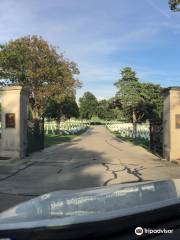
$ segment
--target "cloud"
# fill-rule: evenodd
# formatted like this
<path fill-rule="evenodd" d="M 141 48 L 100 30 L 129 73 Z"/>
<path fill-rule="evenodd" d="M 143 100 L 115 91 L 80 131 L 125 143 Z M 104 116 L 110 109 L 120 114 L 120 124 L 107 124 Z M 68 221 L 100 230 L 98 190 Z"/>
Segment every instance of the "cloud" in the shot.
<path fill-rule="evenodd" d="M 112 79 L 114 79 L 118 77 L 119 73 L 119 69 L 115 66 L 111 66 L 101 65 L 101 66 L 97 64 L 98 65 L 94 64 L 89 65 L 85 65 L 81 66 L 82 73 L 81 74 L 82 79 L 87 79 L 93 81 L 91 82 L 97 81 L 97 80 L 101 82 L 108 81 L 112 81 Z"/>
<path fill-rule="evenodd" d="M 170 69 L 165 73 L 161 63 L 166 60 L 160 55 L 155 54 L 155 59 L 152 53 L 164 52 L 168 51 L 167 46 L 171 44 L 170 39 L 173 33 L 179 33 L 180 29 L 179 24 L 179 16 L 166 11 L 168 7 L 161 1 L 146 0 L 148 1 L 141 0 L 137 1 L 127 0 L 125 1 L 113 0 L 113 5 L 111 0 L 75 0 L 55 0 L 51 1 L 35 0 L 1 0 L 0 9 L 0 43 L 28 34 L 35 34 L 40 35 L 54 45 L 59 46 L 59 51 L 63 52 L 65 56 L 77 62 L 81 71 L 80 78 L 84 84 L 82 89 L 78 91 L 78 95 L 83 94 L 83 91 L 91 90 L 95 92 L 99 98 L 109 97 L 113 95 L 115 90 L 113 84 L 118 79 L 120 68 L 124 66 L 132 66 L 139 74 L 143 81 L 147 81 L 162 82 L 162 79 L 170 84 L 170 78 L 177 79 L 179 78 L 177 67 L 175 70 L 176 74 Z M 162 43 L 166 43 L 163 49 Z M 153 7 L 156 11 L 151 11 Z"/>
<path fill-rule="evenodd" d="M 150 0 L 146 0 L 149 4 L 151 6 L 155 9 L 164 17 L 168 19 L 172 18 L 171 17 L 171 15 L 166 11 L 160 7 L 159 6 L 157 3 L 157 0 L 156 1 Z"/>
<path fill-rule="evenodd" d="M 100 86 L 98 87 L 100 88 L 95 87 L 97 88 L 90 87 L 87 89 L 85 88 L 84 90 L 83 88 L 78 90 L 77 91 L 76 99 L 79 100 L 79 98 L 85 93 L 83 92 L 89 91 L 93 93 L 96 97 L 99 100 L 112 98 L 115 95 L 116 91 L 115 87 L 112 85 L 110 85 L 110 86 L 106 88 L 102 85 Z"/>
<path fill-rule="evenodd" d="M 139 79 L 144 82 L 152 82 L 156 84 L 159 84 L 164 87 L 173 86 L 173 85 L 175 86 L 179 85 L 180 73 L 180 71 L 177 69 L 162 69 L 157 67 L 156 69 L 140 66 L 136 66 L 136 69 L 138 73 Z"/>

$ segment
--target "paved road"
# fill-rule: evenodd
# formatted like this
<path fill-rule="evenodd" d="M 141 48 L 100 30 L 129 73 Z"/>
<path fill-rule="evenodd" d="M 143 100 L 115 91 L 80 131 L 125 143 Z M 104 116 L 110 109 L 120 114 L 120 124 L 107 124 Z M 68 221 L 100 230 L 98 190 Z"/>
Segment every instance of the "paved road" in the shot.
<path fill-rule="evenodd" d="M 180 166 L 160 159 L 141 147 L 120 140 L 116 138 L 111 134 L 102 126 L 96 126 L 91 128 L 80 137 L 76 138 L 70 142 L 58 145 L 48 148 L 41 152 L 34 153 L 29 157 L 20 162 L 0 163 L 0 211 L 32 197 L 49 192 L 64 189 L 75 189 L 88 187 L 103 186 L 114 184 L 153 180 L 180 178 Z"/>

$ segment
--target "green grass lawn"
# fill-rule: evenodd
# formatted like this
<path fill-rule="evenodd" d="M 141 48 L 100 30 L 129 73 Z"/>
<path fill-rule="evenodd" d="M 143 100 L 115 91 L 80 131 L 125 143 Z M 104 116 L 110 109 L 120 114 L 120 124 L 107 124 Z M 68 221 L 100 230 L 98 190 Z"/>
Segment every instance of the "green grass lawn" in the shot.
<path fill-rule="evenodd" d="M 69 141 L 77 136 L 75 135 L 57 135 L 47 134 L 49 135 L 45 135 L 44 142 L 44 146 L 45 148 L 53 145 L 58 144 Z"/>
<path fill-rule="evenodd" d="M 127 141 L 135 145 L 138 145 L 144 148 L 149 150 L 149 141 L 142 138 L 137 138 L 123 137 L 118 133 L 115 133 L 115 136 L 119 138 L 124 141 Z"/>
<path fill-rule="evenodd" d="M 55 135 L 51 134 L 45 135 L 44 140 L 44 146 L 45 148 L 53 145 L 63 143 L 71 140 L 78 136 L 79 136 L 87 130 L 88 129 L 86 129 L 81 131 L 77 134 L 71 135 Z"/>

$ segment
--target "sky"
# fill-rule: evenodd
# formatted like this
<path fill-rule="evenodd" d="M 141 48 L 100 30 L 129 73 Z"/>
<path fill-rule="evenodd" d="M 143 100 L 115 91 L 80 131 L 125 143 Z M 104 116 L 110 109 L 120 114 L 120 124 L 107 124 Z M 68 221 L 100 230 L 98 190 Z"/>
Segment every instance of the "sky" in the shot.
<path fill-rule="evenodd" d="M 180 12 L 175 13 L 169 10 L 168 0 L 0 0 L 0 44 L 4 43 L 10 40 L 18 38 L 27 35 L 37 35 L 41 36 L 51 44 L 59 47 L 59 51 L 64 53 L 65 57 L 77 62 L 80 72 L 79 78 L 82 83 L 82 88 L 77 91 L 77 99 L 86 91 L 92 91 L 98 99 L 109 98 L 114 96 L 116 91 L 114 84 L 120 77 L 120 69 L 126 66 L 132 67 L 136 72 L 141 82 L 152 82 L 156 84 L 160 84 L 164 87 L 173 86 L 180 86 Z"/>

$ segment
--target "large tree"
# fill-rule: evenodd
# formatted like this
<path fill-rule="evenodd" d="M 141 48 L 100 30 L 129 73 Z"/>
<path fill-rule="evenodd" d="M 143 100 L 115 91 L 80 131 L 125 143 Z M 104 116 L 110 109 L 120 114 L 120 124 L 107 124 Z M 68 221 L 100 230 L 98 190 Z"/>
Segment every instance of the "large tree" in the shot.
<path fill-rule="evenodd" d="M 122 107 L 122 106 L 121 102 L 119 98 L 115 96 L 116 97 L 113 97 L 108 100 L 109 106 L 109 107 L 111 110 L 112 111 L 113 111 L 114 116 L 115 117 L 113 118 L 121 121 L 126 120 L 124 114 Z"/>
<path fill-rule="evenodd" d="M 75 118 L 79 117 L 79 109 L 75 99 L 75 96 L 71 96 L 73 97 L 66 97 L 66 99 L 60 103 L 57 102 L 53 100 L 49 101 L 47 105 L 44 113 L 44 117 L 48 118 L 49 119 L 54 119 L 57 123 L 57 128 L 60 129 L 60 122 L 63 116 L 66 119 L 68 119 L 72 117 L 76 117 Z"/>
<path fill-rule="evenodd" d="M 116 118 L 116 114 L 115 113 L 111 107 L 109 100 L 104 99 L 99 101 L 98 102 L 97 113 L 98 117 L 104 120 L 111 120 Z"/>
<path fill-rule="evenodd" d="M 137 77 L 135 71 L 128 67 L 126 67 L 121 70 L 121 77 L 115 84 L 118 89 L 115 99 L 117 99 L 121 104 L 120 108 L 122 109 L 125 117 L 133 122 L 135 127 L 135 124 L 139 121 L 149 120 L 152 121 L 156 121 L 160 120 L 161 116 L 163 102 L 161 94 L 162 88 L 158 85 L 157 85 L 150 83 L 141 83 Z"/>
<path fill-rule="evenodd" d="M 162 87 L 159 85 L 151 83 L 141 83 L 141 91 L 140 96 L 141 94 L 141 100 L 138 105 L 137 107 L 137 111 L 140 119 L 141 121 L 145 120 L 149 120 L 151 122 L 157 122 L 162 121 L 163 103 L 162 91 Z"/>
<path fill-rule="evenodd" d="M 79 99 L 79 106 L 80 114 L 81 118 L 90 119 L 91 119 L 92 116 L 97 115 L 97 112 L 98 102 L 95 96 L 90 92 L 85 92 L 83 96 Z"/>
<path fill-rule="evenodd" d="M 63 55 L 58 53 L 56 48 L 48 44 L 48 42 L 37 36 L 26 36 L 21 38 L 14 40 L 0 46 L 0 85 L 3 86 L 17 85 L 24 86 L 29 88 L 31 92 L 31 104 L 33 111 L 35 115 L 42 115 L 45 107 L 49 100 L 55 101 L 60 103 L 67 96 L 75 90 L 79 83 L 75 76 L 80 73 L 75 63 L 65 59 Z"/>
<path fill-rule="evenodd" d="M 121 77 L 115 84 L 115 85 L 118 89 L 118 90 L 116 94 L 116 98 L 120 100 L 121 104 L 126 116 L 128 116 L 132 121 L 134 123 L 138 120 L 138 116 L 137 113 L 136 108 L 139 103 L 141 99 L 140 93 L 141 89 L 141 87 L 135 71 L 133 71 L 130 67 L 126 67 L 121 70 Z"/>

